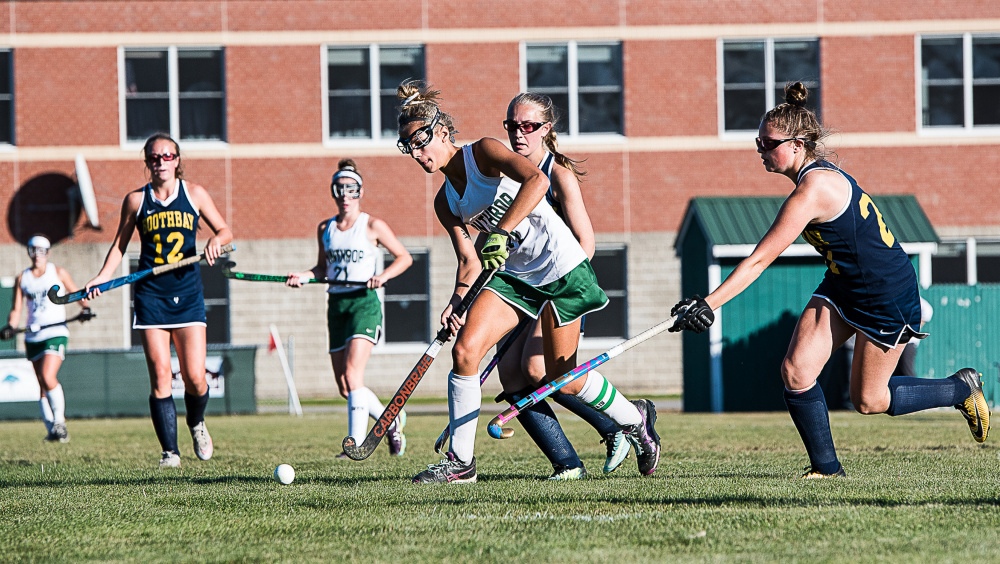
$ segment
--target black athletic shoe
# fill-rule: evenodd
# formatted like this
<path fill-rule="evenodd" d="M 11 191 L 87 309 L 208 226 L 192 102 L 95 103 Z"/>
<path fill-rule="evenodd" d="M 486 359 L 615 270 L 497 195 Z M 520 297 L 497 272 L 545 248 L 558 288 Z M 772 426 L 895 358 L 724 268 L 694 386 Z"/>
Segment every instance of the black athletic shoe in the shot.
<path fill-rule="evenodd" d="M 963 368 L 951 376 L 967 384 L 971 391 L 970 395 L 961 403 L 955 406 L 965 417 L 975 440 L 980 443 L 985 442 L 990 428 L 990 410 L 984 396 L 979 373 L 974 368 Z"/>
<path fill-rule="evenodd" d="M 647 476 L 653 474 L 657 468 L 660 452 L 660 439 L 655 430 L 656 413 L 654 404 L 648 399 L 632 400 L 642 418 L 642 423 L 632 426 L 632 429 L 626 430 L 626 437 L 635 450 L 640 473 Z"/>
<path fill-rule="evenodd" d="M 428 465 L 427 470 L 423 471 L 413 478 L 413 483 L 423 484 L 430 483 L 473 483 L 477 481 L 475 458 L 468 464 L 466 464 L 457 459 L 452 452 L 448 452 L 445 459 L 435 465 Z"/>
<path fill-rule="evenodd" d="M 69 442 L 68 432 L 64 423 L 54 423 L 51 430 L 45 438 L 45 441 L 50 442 L 56 442 L 65 443 Z"/>

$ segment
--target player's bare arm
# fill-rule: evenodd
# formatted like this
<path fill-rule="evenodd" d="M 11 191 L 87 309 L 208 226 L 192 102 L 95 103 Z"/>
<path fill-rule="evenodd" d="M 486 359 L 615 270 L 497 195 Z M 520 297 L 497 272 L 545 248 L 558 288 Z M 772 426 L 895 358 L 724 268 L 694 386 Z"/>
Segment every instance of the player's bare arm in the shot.
<path fill-rule="evenodd" d="M 549 181 L 544 173 L 524 157 L 511 151 L 497 139 L 484 138 L 473 145 L 473 152 L 477 165 L 488 176 L 497 176 L 504 175 L 521 184 L 520 189 L 510 207 L 498 222 L 496 227 L 508 232 L 514 229 L 534 208 L 544 196 L 549 186 Z"/>
<path fill-rule="evenodd" d="M 551 179 L 551 185 L 557 199 L 562 205 L 566 222 L 590 260 L 594 257 L 596 241 L 593 227 L 583 199 L 581 187 L 575 175 L 569 169 L 557 164 L 552 168 Z"/>

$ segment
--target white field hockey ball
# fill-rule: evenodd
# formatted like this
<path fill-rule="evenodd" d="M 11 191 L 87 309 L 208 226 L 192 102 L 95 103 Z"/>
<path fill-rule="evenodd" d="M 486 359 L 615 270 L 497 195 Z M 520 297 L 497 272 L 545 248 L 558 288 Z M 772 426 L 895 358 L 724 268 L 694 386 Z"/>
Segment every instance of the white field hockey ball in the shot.
<path fill-rule="evenodd" d="M 274 470 L 274 478 L 279 482 L 286 485 L 290 484 L 294 481 L 295 473 L 293 467 L 287 464 L 281 464 Z"/>

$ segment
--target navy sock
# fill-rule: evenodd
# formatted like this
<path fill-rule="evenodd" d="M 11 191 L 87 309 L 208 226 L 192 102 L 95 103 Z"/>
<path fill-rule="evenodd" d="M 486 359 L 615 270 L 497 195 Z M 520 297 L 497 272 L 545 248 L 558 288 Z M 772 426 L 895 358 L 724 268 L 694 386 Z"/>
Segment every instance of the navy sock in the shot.
<path fill-rule="evenodd" d="M 619 426 L 609 417 L 602 412 L 592 407 L 574 395 L 556 393 L 551 396 L 556 402 L 588 423 L 598 431 L 602 437 L 613 435 L 621 430 Z"/>
<path fill-rule="evenodd" d="M 548 402 L 543 401 L 522 412 L 517 417 L 518 421 L 554 467 L 576 468 L 584 466 L 574 448 L 566 436 Z M 512 404 L 527 396 L 534 389 L 528 389 L 506 395 Z"/>
<path fill-rule="evenodd" d="M 149 400 L 151 416 L 155 432 L 160 443 L 162 451 L 167 451 L 179 454 L 179 450 L 177 446 L 177 425 L 176 408 L 172 397 L 160 398 L 156 398 L 150 395 Z"/>
<path fill-rule="evenodd" d="M 841 470 L 841 464 L 838 459 L 835 450 L 830 429 L 827 404 L 821 387 L 817 384 L 808 390 L 800 393 L 795 393 L 784 389 L 784 399 L 792 419 L 802 439 L 810 459 L 812 470 L 824 474 L 833 474 Z"/>
<path fill-rule="evenodd" d="M 204 415 L 209 399 L 209 391 L 207 390 L 202 396 L 195 396 L 185 392 L 184 398 L 186 410 L 186 421 L 189 428 L 193 427 L 204 420 Z"/>
<path fill-rule="evenodd" d="M 951 377 L 941 379 L 921 378 L 906 376 L 894 376 L 889 379 L 888 385 L 891 396 L 890 404 L 886 413 L 893 416 L 902 415 L 937 407 L 950 407 L 960 403 L 966 399 L 971 392 L 967 384 L 955 378 Z"/>

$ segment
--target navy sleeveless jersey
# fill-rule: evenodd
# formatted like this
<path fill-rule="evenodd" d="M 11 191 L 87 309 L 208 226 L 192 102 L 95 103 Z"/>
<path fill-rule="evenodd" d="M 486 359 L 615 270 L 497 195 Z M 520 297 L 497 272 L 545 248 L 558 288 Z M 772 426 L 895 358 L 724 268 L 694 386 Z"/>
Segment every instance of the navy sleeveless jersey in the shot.
<path fill-rule="evenodd" d="M 165 201 L 159 201 L 154 198 L 151 185 L 147 184 L 143 189 L 143 200 L 136 218 L 136 222 L 140 237 L 141 247 L 138 269 L 145 270 L 197 255 L 196 241 L 199 213 L 191 203 L 185 182 L 179 180 L 176 192 Z M 202 286 L 199 263 L 143 279 L 135 283 L 136 295 L 183 296 L 202 293 Z"/>
<path fill-rule="evenodd" d="M 818 293 L 834 302 L 848 321 L 863 328 L 877 330 L 879 334 L 888 336 L 909 325 L 914 332 L 919 329 L 919 299 L 916 276 L 913 266 L 870 196 L 861 189 L 853 177 L 827 161 L 817 161 L 806 166 L 799 172 L 798 183 L 809 172 L 819 169 L 831 170 L 840 174 L 849 182 L 851 190 L 850 201 L 841 213 L 827 222 L 811 224 L 803 231 L 803 238 L 823 256 L 828 267 Z"/>

